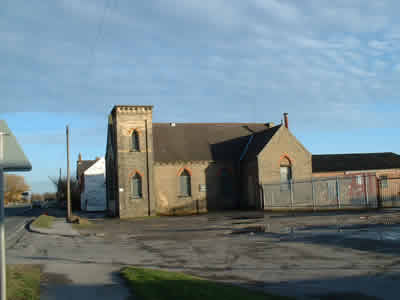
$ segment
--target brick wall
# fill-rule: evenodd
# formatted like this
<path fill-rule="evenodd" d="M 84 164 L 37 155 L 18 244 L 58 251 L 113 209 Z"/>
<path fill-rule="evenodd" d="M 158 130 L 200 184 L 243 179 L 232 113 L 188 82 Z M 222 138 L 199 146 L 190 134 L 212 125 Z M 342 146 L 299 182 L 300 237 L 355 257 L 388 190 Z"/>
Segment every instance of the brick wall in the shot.
<path fill-rule="evenodd" d="M 312 156 L 298 140 L 291 134 L 289 130 L 282 126 L 277 132 L 265 148 L 261 152 L 258 156 L 259 182 L 262 184 L 275 183 L 280 183 L 280 162 L 283 157 L 285 157 L 289 159 L 291 163 L 293 180 L 309 180 L 312 176 Z"/>
<path fill-rule="evenodd" d="M 169 164 L 157 164 L 154 166 L 155 182 L 155 187 L 157 202 L 157 211 L 162 214 L 196 213 L 205 212 L 209 210 L 222 209 L 228 209 L 237 207 L 237 185 L 233 183 L 232 187 L 233 189 L 232 196 L 228 197 L 221 195 L 220 178 L 220 170 L 225 167 L 232 172 L 234 181 L 236 173 L 231 163 L 220 162 L 216 163 L 206 162 L 173 163 Z M 189 197 L 180 195 L 180 184 L 179 175 L 185 168 L 191 175 L 191 196 Z M 205 185 L 206 190 L 201 190 L 199 185 Z"/>
<path fill-rule="evenodd" d="M 241 164 L 241 188 L 242 186 L 241 193 L 241 199 L 240 208 L 259 208 L 259 204 L 257 191 L 259 174 L 258 173 L 258 162 L 257 159 Z"/>
<path fill-rule="evenodd" d="M 123 108 L 116 107 L 116 120 L 118 175 L 118 196 L 119 216 L 122 218 L 142 216 L 146 216 L 150 213 L 151 215 L 155 214 L 155 199 L 153 191 L 153 149 L 152 126 L 152 110 L 148 107 L 131 107 Z M 132 197 L 132 177 L 136 173 L 140 174 L 142 182 L 142 198 L 136 198 Z M 131 135 L 135 129 L 139 135 L 139 151 L 131 151 Z M 147 136 L 147 147 L 146 144 L 146 134 Z M 146 154 L 146 147 L 148 151 Z"/>

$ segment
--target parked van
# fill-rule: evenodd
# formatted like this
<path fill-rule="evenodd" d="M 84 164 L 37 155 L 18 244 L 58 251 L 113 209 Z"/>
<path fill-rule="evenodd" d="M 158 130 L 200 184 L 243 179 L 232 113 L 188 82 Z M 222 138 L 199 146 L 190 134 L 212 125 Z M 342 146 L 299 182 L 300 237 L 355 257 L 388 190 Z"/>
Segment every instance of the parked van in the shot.
<path fill-rule="evenodd" d="M 26 192 L 22 192 L 21 195 L 21 199 L 25 202 L 31 203 L 32 197 L 32 192 L 30 191 L 24 191 Z"/>

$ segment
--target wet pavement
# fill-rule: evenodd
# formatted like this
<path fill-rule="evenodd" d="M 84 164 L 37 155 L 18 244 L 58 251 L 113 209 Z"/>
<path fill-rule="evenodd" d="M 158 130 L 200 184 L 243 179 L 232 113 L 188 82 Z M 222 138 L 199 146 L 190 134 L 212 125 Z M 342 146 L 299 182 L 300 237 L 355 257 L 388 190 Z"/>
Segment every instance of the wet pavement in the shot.
<path fill-rule="evenodd" d="M 155 217 L 130 220 L 122 220 L 103 218 L 92 218 L 93 227 L 81 231 L 81 236 L 68 238 L 37 235 L 27 232 L 14 247 L 6 252 L 10 263 L 22 262 L 58 266 L 58 264 L 81 266 L 71 270 L 83 271 L 94 264 L 101 266 L 111 274 L 118 268 L 126 265 L 182 271 L 191 274 L 220 281 L 246 285 L 250 287 L 284 295 L 293 295 L 300 299 L 398 299 L 398 280 L 400 276 L 400 248 L 399 233 L 400 214 L 395 211 L 387 212 L 294 214 L 271 214 L 255 212 L 230 212 L 184 217 Z"/>

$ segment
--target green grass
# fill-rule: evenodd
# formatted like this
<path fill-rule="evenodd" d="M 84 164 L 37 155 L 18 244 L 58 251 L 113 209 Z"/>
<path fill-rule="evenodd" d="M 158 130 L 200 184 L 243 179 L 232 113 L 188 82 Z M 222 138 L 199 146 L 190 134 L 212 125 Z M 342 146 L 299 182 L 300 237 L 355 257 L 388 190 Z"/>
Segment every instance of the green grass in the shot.
<path fill-rule="evenodd" d="M 46 215 L 42 215 L 37 218 L 36 219 L 32 224 L 33 226 L 43 228 L 51 228 L 52 225 L 55 217 Z"/>
<path fill-rule="evenodd" d="M 240 287 L 211 281 L 180 273 L 163 271 L 159 270 L 128 267 L 121 271 L 123 277 L 128 283 L 132 291 L 132 294 L 139 299 L 146 300 L 205 300 L 221 300 L 225 299 L 234 300 L 244 299 L 249 300 L 288 300 L 293 298 L 270 295 Z"/>
<path fill-rule="evenodd" d="M 11 266 L 7 266 L 6 274 L 7 278 L 7 300 L 40 300 L 40 281 L 41 271 L 39 266 L 35 265 L 13 265 Z"/>

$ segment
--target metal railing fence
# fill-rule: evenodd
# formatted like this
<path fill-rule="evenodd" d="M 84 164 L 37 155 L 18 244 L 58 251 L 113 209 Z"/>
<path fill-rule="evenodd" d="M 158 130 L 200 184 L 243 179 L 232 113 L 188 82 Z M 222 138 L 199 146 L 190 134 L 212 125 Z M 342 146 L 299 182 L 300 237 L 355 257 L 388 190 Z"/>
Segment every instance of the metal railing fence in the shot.
<path fill-rule="evenodd" d="M 380 176 L 378 180 L 379 180 L 379 193 L 380 207 L 400 207 L 400 178 L 396 177 Z"/>
<path fill-rule="evenodd" d="M 392 193 L 387 192 L 385 197 L 380 197 L 380 190 L 384 190 L 378 185 L 382 185 L 381 180 L 374 175 L 356 175 L 354 176 L 320 178 L 316 178 L 306 181 L 292 181 L 284 183 L 272 184 L 264 184 L 260 186 L 260 194 L 261 206 L 264 210 L 275 209 L 313 209 L 311 210 L 326 209 L 367 208 L 378 208 L 382 200 L 383 206 L 398 200 L 394 199 Z M 398 184 L 393 189 L 400 191 L 400 178 Z M 387 187 L 393 185 L 388 178 Z M 398 202 L 400 205 L 400 193 L 399 194 Z"/>

